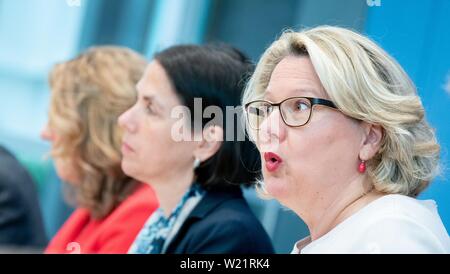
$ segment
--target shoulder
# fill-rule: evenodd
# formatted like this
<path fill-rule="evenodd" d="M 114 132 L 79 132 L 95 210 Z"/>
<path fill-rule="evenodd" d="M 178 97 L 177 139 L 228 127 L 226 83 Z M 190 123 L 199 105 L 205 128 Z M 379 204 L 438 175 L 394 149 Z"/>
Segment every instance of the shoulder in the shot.
<path fill-rule="evenodd" d="M 25 172 L 25 168 L 24 168 L 13 154 L 4 148 L 0 146 L 0 164 L 1 162 L 0 168 L 0 172 L 4 175 L 8 175 L 6 174 L 11 173 L 15 176 L 16 176 L 15 172 L 21 172 L 19 173 Z"/>
<path fill-rule="evenodd" d="M 156 198 L 152 189 L 146 185 L 139 185 L 133 193 L 131 194 L 107 216 L 100 220 L 95 220 L 91 219 L 89 210 L 80 208 L 75 211 L 66 222 L 52 241 L 45 252 L 51 253 L 66 252 L 66 246 L 68 242 L 76 241 L 82 244 L 83 252 L 92 253 L 126 253 L 138 233 L 157 206 Z"/>
<path fill-rule="evenodd" d="M 31 177 L 24 167 L 20 163 L 11 153 L 4 148 L 0 146 L 0 177 L 1 175 L 0 183 L 0 187 L 18 191 L 20 188 L 24 188 L 29 186 L 34 187 L 33 181 Z"/>
<path fill-rule="evenodd" d="M 27 207 L 27 210 L 31 212 L 35 212 L 34 208 L 37 202 L 36 187 L 34 182 L 31 176 L 28 172 L 14 156 L 8 151 L 0 146 L 0 202 L 3 208 L 10 206 L 16 209 L 23 207 Z"/>
<path fill-rule="evenodd" d="M 137 208 L 157 209 L 158 204 L 156 195 L 154 191 L 150 186 L 143 183 L 140 183 L 136 188 L 134 192 L 129 195 L 119 206 L 117 209 L 121 211 L 127 211 L 134 210 Z"/>
<path fill-rule="evenodd" d="M 431 200 L 420 200 L 403 195 L 395 194 L 393 195 L 387 195 L 373 202 L 373 205 L 368 204 L 370 208 L 367 213 L 371 215 L 372 222 L 380 222 L 386 219 L 394 219 L 408 221 L 414 223 L 418 226 L 422 226 L 437 232 L 442 229 L 445 229 L 439 215 L 435 201 Z"/>
<path fill-rule="evenodd" d="M 97 230 L 98 236 L 97 242 L 101 248 L 96 252 L 103 253 L 123 253 L 127 252 L 130 246 L 150 216 L 156 209 L 158 205 L 154 191 L 147 185 L 141 185 L 129 196 L 112 212 L 103 220 L 100 223 L 99 229 Z"/>
<path fill-rule="evenodd" d="M 236 198 L 225 201 L 207 215 L 207 218 L 204 219 L 205 223 L 210 223 L 211 225 L 218 224 L 232 224 L 240 226 L 242 228 L 247 228 L 249 232 L 262 227 L 259 221 L 251 210 L 248 204 L 245 199 L 241 196 Z"/>
<path fill-rule="evenodd" d="M 232 193 L 207 193 L 202 200 L 194 210 L 191 215 L 196 216 L 196 212 L 199 212 L 198 209 L 203 210 L 197 223 L 203 226 L 222 226 L 229 229 L 235 229 L 236 227 L 245 228 L 250 232 L 262 229 L 262 226 L 250 208 L 247 202 L 241 192 L 234 192 Z"/>
<path fill-rule="evenodd" d="M 123 225 L 128 225 L 132 224 L 136 222 L 140 225 L 144 223 L 147 219 L 154 211 L 158 206 L 157 198 L 152 188 L 145 184 L 139 184 L 134 192 L 132 193 L 123 201 L 106 217 L 105 221 L 110 222 L 121 222 L 128 221 Z"/>
<path fill-rule="evenodd" d="M 13 157 L 12 153 L 2 146 L 0 146 L 0 160 L 2 160 L 2 161 L 6 159 L 14 159 L 14 155 Z"/>
<path fill-rule="evenodd" d="M 243 196 L 238 196 L 222 202 L 202 218 L 192 219 L 182 241 L 188 242 L 187 253 L 274 253 L 273 248 L 269 237 L 266 232 L 249 207 Z"/>
<path fill-rule="evenodd" d="M 375 202 L 366 213 L 367 219 L 366 225 L 364 225 L 364 231 L 361 235 L 371 247 L 374 252 L 391 253 L 433 253 L 450 252 L 450 244 L 448 234 L 438 214 L 434 200 L 423 201 L 402 195 L 388 195 Z"/>

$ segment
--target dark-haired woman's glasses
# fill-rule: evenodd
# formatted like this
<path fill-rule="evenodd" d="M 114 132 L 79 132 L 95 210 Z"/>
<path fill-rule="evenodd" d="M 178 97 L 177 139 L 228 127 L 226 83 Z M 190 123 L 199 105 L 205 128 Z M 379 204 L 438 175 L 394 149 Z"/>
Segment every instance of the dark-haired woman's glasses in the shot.
<path fill-rule="evenodd" d="M 306 125 L 310 121 L 312 110 L 314 105 L 321 105 L 336 109 L 337 109 L 334 103 L 326 99 L 306 97 L 292 97 L 275 104 L 265 100 L 258 100 L 250 102 L 245 105 L 245 110 L 247 114 L 247 119 L 249 124 L 252 129 L 257 130 L 261 129 L 261 125 L 270 114 L 271 114 L 275 107 L 279 108 L 283 122 L 288 126 L 293 127 L 298 127 Z"/>

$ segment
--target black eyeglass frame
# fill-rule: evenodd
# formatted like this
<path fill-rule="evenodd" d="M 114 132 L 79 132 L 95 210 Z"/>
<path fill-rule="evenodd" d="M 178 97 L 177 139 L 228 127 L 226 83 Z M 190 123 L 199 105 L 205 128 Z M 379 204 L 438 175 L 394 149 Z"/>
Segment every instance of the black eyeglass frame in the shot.
<path fill-rule="evenodd" d="M 251 124 L 249 120 L 248 109 L 249 106 L 254 103 L 259 102 L 267 103 L 273 107 L 278 107 L 279 109 L 280 115 L 283 121 L 287 126 L 292 127 L 300 127 L 306 125 L 310 121 L 312 114 L 313 109 L 315 105 L 321 105 L 329 107 L 334 109 L 338 109 L 336 105 L 331 101 L 326 99 L 319 98 L 307 97 L 296 96 L 294 97 L 290 97 L 283 100 L 281 102 L 275 103 L 265 100 L 258 100 L 252 101 L 246 104 L 245 103 L 244 109 L 247 114 L 246 113 L 247 119 L 247 121 L 251 127 L 256 130 L 260 130 L 259 129 L 255 129 Z M 310 105 L 309 115 L 307 121 L 303 124 L 294 126 L 287 123 L 284 116 L 283 111 L 281 111 L 281 105 L 285 102 L 292 99 L 298 99 L 305 99 L 309 101 L 311 106 Z"/>

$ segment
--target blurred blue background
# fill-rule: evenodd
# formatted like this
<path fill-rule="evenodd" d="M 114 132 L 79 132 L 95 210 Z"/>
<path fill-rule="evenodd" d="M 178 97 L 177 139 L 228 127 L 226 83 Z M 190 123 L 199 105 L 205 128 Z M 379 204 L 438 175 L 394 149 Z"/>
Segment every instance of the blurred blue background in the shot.
<path fill-rule="evenodd" d="M 224 41 L 240 48 L 256 61 L 268 45 L 286 28 L 310 27 L 322 24 L 328 24 L 349 27 L 367 34 L 374 39 L 400 62 L 415 82 L 425 106 L 428 119 L 436 129 L 442 149 L 443 174 L 420 197 L 424 199 L 432 198 L 438 202 L 440 212 L 448 231 L 450 227 L 450 185 L 448 173 L 450 138 L 450 94 L 445 92 L 445 84 L 450 74 L 450 0 L 445 0 L 210 0 L 0 0 L 0 143 L 10 149 L 30 171 L 36 181 L 48 236 L 51 238 L 73 209 L 63 203 L 62 192 L 63 186 L 56 175 L 50 159 L 44 157 L 50 146 L 39 138 L 40 129 L 46 124 L 49 96 L 47 74 L 53 64 L 73 57 L 91 45 L 110 44 L 122 45 L 135 49 L 150 58 L 154 52 L 174 44 L 183 43 L 200 43 L 212 41 Z M 274 201 L 260 201 L 251 190 L 245 194 L 273 240 L 278 253 L 289 253 L 294 242 L 308 234 L 305 224 L 293 214 Z"/>

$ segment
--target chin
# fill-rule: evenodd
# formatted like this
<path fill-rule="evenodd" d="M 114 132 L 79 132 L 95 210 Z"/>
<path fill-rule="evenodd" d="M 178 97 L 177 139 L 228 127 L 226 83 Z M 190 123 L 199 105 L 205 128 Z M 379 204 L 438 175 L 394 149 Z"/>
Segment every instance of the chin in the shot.
<path fill-rule="evenodd" d="M 76 177 L 69 173 L 65 170 L 57 170 L 57 174 L 58 176 L 61 180 L 62 181 L 66 183 L 74 186 L 78 185 L 78 183 L 76 179 Z"/>
<path fill-rule="evenodd" d="M 264 187 L 268 194 L 272 197 L 280 201 L 284 200 L 288 193 L 289 192 L 283 179 L 270 176 L 266 177 L 268 178 L 265 177 L 264 182 Z"/>
<path fill-rule="evenodd" d="M 75 172 L 71 166 L 66 163 L 56 159 L 55 164 L 55 169 L 58 176 L 62 181 L 71 185 L 77 185 L 77 177 L 75 174 Z"/>
<path fill-rule="evenodd" d="M 122 158 L 121 167 L 123 171 L 126 175 L 134 178 L 135 176 L 135 168 L 133 168 L 133 164 L 128 161 Z"/>
<path fill-rule="evenodd" d="M 122 159 L 121 166 L 122 169 L 125 174 L 130 177 L 138 181 L 142 182 L 146 182 L 145 175 L 145 170 L 143 170 L 141 165 L 140 165 L 135 162 L 131 161 L 127 161 L 124 159 Z"/>

